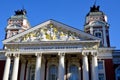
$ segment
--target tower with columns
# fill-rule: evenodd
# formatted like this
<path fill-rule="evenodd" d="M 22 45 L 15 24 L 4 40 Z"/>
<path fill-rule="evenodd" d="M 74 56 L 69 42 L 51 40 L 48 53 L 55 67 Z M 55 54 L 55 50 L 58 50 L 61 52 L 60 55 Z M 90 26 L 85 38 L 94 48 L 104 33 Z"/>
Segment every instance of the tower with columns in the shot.
<path fill-rule="evenodd" d="M 15 14 L 8 19 L 8 24 L 6 28 L 6 38 L 9 38 L 13 36 L 22 32 L 23 32 L 31 27 L 28 20 L 26 16 L 27 13 L 25 9 L 23 9 L 15 11 Z"/>
<path fill-rule="evenodd" d="M 11 17 L 8 21 L 9 23 L 6 29 L 7 36 L 3 42 L 5 48 L 0 53 L 4 55 L 6 63 L 5 61 L 3 76 L 1 80 L 114 80 L 114 73 L 112 59 L 112 55 L 114 48 L 110 47 L 109 40 L 109 26 L 107 22 L 107 18 L 105 14 L 101 11 L 99 10 L 99 6 L 94 6 L 90 8 L 90 12 L 87 14 L 84 29 L 84 31 L 79 30 L 69 26 L 57 21 L 51 19 L 36 26 L 32 28 L 31 29 L 25 14 L 26 16 L 26 11 L 24 10 L 20 10 L 16 11 L 14 16 Z M 10 31 L 11 35 L 8 32 Z"/>
<path fill-rule="evenodd" d="M 100 11 L 99 7 L 100 9 L 100 6 L 93 5 L 93 7 L 91 7 L 89 12 L 86 16 L 85 24 L 84 29 L 84 31 L 88 33 L 93 35 L 102 39 L 101 41 L 101 45 L 103 45 L 105 47 L 110 47 L 109 32 L 109 25 L 107 21 L 107 16 L 103 13 L 105 12 Z"/>

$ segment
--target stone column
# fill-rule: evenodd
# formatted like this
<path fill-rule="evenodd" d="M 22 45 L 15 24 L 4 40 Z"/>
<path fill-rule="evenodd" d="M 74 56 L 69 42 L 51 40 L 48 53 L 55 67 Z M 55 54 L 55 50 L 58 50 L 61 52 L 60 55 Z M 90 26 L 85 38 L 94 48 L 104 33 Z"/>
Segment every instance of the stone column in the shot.
<path fill-rule="evenodd" d="M 26 60 L 22 61 L 21 69 L 20 76 L 20 80 L 24 80 L 25 73 L 25 69 L 26 61 L 24 61 Z"/>
<path fill-rule="evenodd" d="M 92 55 L 92 80 L 98 80 L 98 65 L 97 56 L 97 52 L 93 52 Z"/>
<path fill-rule="evenodd" d="M 9 77 L 10 67 L 11 60 L 9 55 L 7 55 L 7 57 L 5 67 L 3 76 L 3 80 L 8 80 Z"/>
<path fill-rule="evenodd" d="M 59 61 L 58 74 L 58 80 L 64 80 L 64 76 L 65 72 L 64 69 L 65 71 L 64 66 L 64 61 L 65 53 L 60 53 L 58 54 L 59 56 Z"/>
<path fill-rule="evenodd" d="M 18 72 L 19 64 L 19 54 L 15 54 L 13 55 L 14 57 L 14 62 L 12 75 L 12 80 L 17 80 L 18 76 Z"/>
<path fill-rule="evenodd" d="M 104 39 L 103 37 L 104 41 L 103 39 L 104 43 L 104 46 L 107 47 L 107 43 L 106 34 L 106 29 L 104 25 L 103 28 L 103 35 Z"/>
<path fill-rule="evenodd" d="M 82 52 L 83 58 L 83 80 L 89 80 L 89 74 L 88 65 L 88 61 L 87 52 Z"/>
<path fill-rule="evenodd" d="M 42 54 L 36 54 L 36 65 L 35 76 L 35 80 L 41 80 L 40 76 L 41 64 L 42 58 Z"/>

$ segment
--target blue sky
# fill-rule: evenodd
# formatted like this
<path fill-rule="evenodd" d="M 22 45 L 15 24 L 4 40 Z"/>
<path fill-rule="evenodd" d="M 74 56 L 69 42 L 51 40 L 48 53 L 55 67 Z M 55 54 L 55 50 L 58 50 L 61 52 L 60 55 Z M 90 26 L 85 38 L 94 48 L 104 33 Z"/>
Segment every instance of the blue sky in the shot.
<path fill-rule="evenodd" d="M 27 11 L 27 16 L 29 21 L 32 27 L 33 26 L 37 25 L 47 20 L 52 19 L 53 19 L 71 26 L 81 30 L 83 30 L 84 26 L 83 26 L 85 21 L 85 17 L 86 15 L 89 11 L 90 7 L 94 4 L 94 0 L 1 0 L 0 3 L 1 3 L 0 8 L 0 50 L 3 46 L 2 41 L 4 40 L 5 36 L 5 29 L 7 25 L 7 20 L 10 16 L 14 15 L 14 11 L 20 9 L 24 6 L 24 7 Z M 104 12 L 108 17 L 108 22 L 110 25 L 110 35 L 111 47 L 117 47 L 115 48 L 120 49 L 120 30 L 119 32 L 120 28 L 119 24 L 120 22 L 120 4 L 120 0 L 113 0 L 115 1 L 109 0 L 98 0 L 96 4 L 100 6 L 100 10 Z"/>

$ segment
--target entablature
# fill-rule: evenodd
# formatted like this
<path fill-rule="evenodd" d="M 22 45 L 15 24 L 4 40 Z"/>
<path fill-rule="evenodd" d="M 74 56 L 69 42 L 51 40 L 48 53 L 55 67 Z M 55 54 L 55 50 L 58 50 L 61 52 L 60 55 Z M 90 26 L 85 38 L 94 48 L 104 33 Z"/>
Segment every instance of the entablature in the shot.
<path fill-rule="evenodd" d="M 55 50 L 60 49 L 58 50 L 62 49 L 60 50 L 65 49 L 65 50 L 72 49 L 77 49 L 81 48 L 83 50 L 89 49 L 87 50 L 98 49 L 99 47 L 99 41 L 97 40 L 94 41 L 44 41 L 37 43 L 9 43 L 5 44 L 6 50 L 9 51 L 13 51 L 28 50 Z"/>

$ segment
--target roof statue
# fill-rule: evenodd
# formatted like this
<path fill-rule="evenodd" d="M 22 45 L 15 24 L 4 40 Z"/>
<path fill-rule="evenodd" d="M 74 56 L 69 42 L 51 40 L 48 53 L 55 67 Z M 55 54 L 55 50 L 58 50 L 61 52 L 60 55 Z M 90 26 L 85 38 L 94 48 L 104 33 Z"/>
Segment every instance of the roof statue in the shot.
<path fill-rule="evenodd" d="M 28 12 L 24 9 L 20 10 L 15 11 L 15 15 L 26 15 L 27 13 Z"/>
<path fill-rule="evenodd" d="M 94 6 L 90 8 L 90 12 L 99 12 L 99 10 L 100 6 L 92 5 Z"/>

